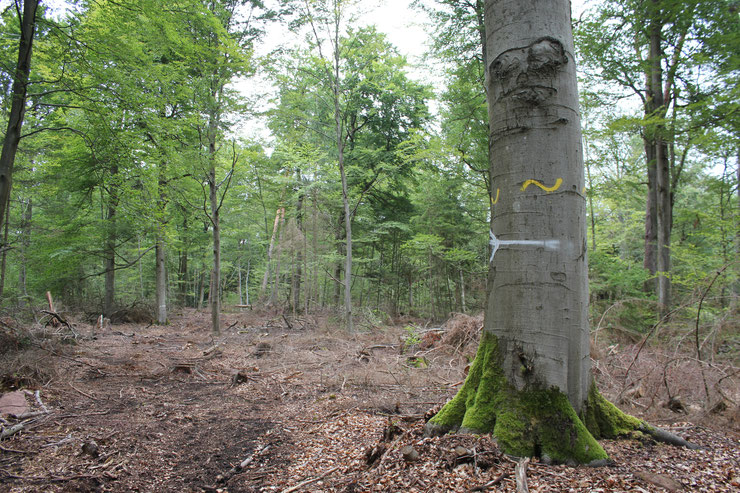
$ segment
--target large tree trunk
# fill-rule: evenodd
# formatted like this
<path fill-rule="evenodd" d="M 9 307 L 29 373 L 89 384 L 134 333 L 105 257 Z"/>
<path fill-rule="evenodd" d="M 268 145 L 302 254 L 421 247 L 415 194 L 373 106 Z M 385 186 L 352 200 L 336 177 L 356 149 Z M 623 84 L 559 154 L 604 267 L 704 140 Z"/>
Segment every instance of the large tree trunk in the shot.
<path fill-rule="evenodd" d="M 654 277 L 657 271 L 657 193 L 656 170 L 655 147 L 652 138 L 646 134 L 644 137 L 644 145 L 646 158 L 647 174 L 647 185 L 646 204 L 643 267 Z M 648 292 L 655 293 L 657 290 L 657 278 L 651 277 L 645 284 L 644 289 Z"/>
<path fill-rule="evenodd" d="M 0 154 L 0 218 L 4 218 L 12 186 L 12 177 L 15 158 L 22 131 L 22 127 L 25 111 L 33 41 L 36 24 L 36 15 L 40 0 L 25 0 L 21 19 L 19 19 L 20 34 L 18 58 L 13 78 L 11 107 L 5 136 Z"/>
<path fill-rule="evenodd" d="M 652 133 L 654 147 L 655 165 L 655 189 L 654 197 L 656 201 L 657 249 L 658 298 L 661 315 L 665 315 L 669 311 L 671 290 L 670 277 L 670 242 L 672 207 L 671 200 L 671 186 L 669 156 L 665 139 L 665 127 L 661 122 L 654 126 Z M 651 117 L 664 117 L 666 113 L 666 104 L 663 85 L 662 52 L 662 14 L 657 0 L 652 0 L 650 11 L 651 16 L 649 56 L 650 64 L 650 85 Z"/>
<path fill-rule="evenodd" d="M 429 435 L 456 429 L 493 433 L 503 451 L 516 456 L 538 455 L 545 461 L 603 464 L 606 454 L 594 437 L 616 437 L 637 429 L 659 440 L 691 447 L 683 440 L 622 413 L 600 395 L 589 377 L 588 293 L 586 259 L 587 254 L 583 162 L 569 2 L 565 0 L 486 0 L 486 26 L 489 61 L 487 77 L 490 129 L 493 144 L 490 154 L 492 183 L 502 191 L 493 211 L 491 230 L 492 253 L 490 263 L 484 329 L 476 358 L 460 391 L 425 427 Z"/>
<path fill-rule="evenodd" d="M 490 155 L 492 188 L 500 188 L 500 196 L 492 212 L 491 236 L 492 248 L 484 331 L 477 357 L 459 394 L 432 419 L 427 429 L 431 434 L 457 427 L 480 432 L 493 432 L 505 452 L 517 455 L 541 454 L 555 460 L 585 462 L 606 458 L 605 453 L 575 414 L 584 409 L 590 388 L 586 224 L 583 162 L 569 2 L 565 0 L 486 0 L 487 74 L 491 150 Z"/>

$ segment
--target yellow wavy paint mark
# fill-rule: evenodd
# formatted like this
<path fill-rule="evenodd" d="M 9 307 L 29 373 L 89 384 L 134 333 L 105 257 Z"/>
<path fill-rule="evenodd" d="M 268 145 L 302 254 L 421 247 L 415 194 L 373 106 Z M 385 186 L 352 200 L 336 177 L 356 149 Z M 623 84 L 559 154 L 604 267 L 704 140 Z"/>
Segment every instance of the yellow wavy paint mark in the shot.
<path fill-rule="evenodd" d="M 497 189 L 496 193 L 496 197 L 495 200 L 491 197 L 491 205 L 495 205 L 498 202 L 499 198 L 500 189 Z"/>
<path fill-rule="evenodd" d="M 533 184 L 537 186 L 543 190 L 549 193 L 555 191 L 561 187 L 563 181 L 562 178 L 558 178 L 555 183 L 552 187 L 548 187 L 536 180 L 532 179 L 525 181 L 521 188 L 523 192 L 528 186 Z"/>

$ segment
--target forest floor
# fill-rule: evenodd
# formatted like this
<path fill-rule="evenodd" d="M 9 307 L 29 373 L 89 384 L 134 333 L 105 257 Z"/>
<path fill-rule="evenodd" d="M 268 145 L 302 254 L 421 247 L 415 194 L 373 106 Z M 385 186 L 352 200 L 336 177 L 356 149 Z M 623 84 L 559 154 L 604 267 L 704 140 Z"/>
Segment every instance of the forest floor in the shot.
<path fill-rule="evenodd" d="M 455 393 L 475 348 L 474 336 L 481 318 L 459 316 L 443 330 L 420 331 L 414 336 L 400 324 L 373 328 L 349 335 L 338 329 L 329 330 L 327 319 L 286 319 L 250 311 L 224 315 L 222 337 L 211 339 L 208 313 L 189 310 L 175 316 L 167 326 L 119 324 L 91 336 L 92 326 L 79 323 L 77 343 L 50 348 L 42 344 L 14 364 L 44 367 L 49 378 L 26 393 L 26 419 L 5 415 L 0 422 L 5 430 L 22 423 L 20 431 L 0 441 L 0 491 L 282 492 L 305 491 L 361 492 L 366 491 L 428 492 L 515 491 L 515 460 L 500 453 L 489 436 L 422 437 L 423 420 Z M 691 400 L 704 394 L 701 376 L 686 366 L 691 359 L 667 359 L 646 347 L 635 361 L 629 387 L 618 382 L 638 350 L 634 344 L 604 346 L 594 368 L 605 396 L 620 400 L 622 407 L 703 447 L 698 450 L 682 449 L 645 439 L 601 441 L 615 465 L 597 468 L 543 465 L 533 459 L 526 473 L 530 492 L 688 491 L 740 491 L 740 423 L 736 404 L 706 411 Z M 710 366 L 709 385 L 736 403 L 739 399 L 734 365 L 727 362 Z M 685 410 L 679 414 L 661 405 L 667 390 L 675 397 L 680 393 Z M 7 377 L 0 394 L 10 391 Z"/>

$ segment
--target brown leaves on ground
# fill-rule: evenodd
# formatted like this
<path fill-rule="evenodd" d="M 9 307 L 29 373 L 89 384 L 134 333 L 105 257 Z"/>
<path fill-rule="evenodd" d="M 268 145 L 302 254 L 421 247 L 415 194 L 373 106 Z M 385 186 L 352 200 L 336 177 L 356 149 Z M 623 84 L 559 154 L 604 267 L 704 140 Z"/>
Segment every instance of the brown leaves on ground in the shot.
<path fill-rule="evenodd" d="M 282 492 L 303 491 L 359 492 L 366 491 L 425 492 L 515 491 L 515 460 L 500 453 L 490 436 L 422 437 L 422 427 L 431 410 L 452 396 L 468 362 L 464 355 L 474 351 L 480 320 L 455 317 L 423 353 L 427 366 L 408 365 L 408 354 L 400 354 L 398 342 L 404 329 L 392 327 L 350 336 L 337 329 L 329 331 L 322 319 L 288 325 L 280 318 L 269 318 L 254 312 L 224 315 L 224 337 L 213 341 L 208 326 L 209 314 L 189 311 L 166 327 L 115 325 L 92 340 L 83 340 L 64 358 L 45 355 L 57 368 L 57 377 L 40 389 L 38 402 L 27 393 L 34 416 L 21 420 L 8 416 L 0 422 L 3 428 L 23 423 L 22 430 L 0 442 L 0 490 L 15 492 L 48 491 L 174 491 Z M 612 467 L 594 468 L 542 465 L 533 459 L 526 472 L 530 492 L 688 491 L 737 491 L 740 486 L 740 458 L 736 430 L 700 426 L 690 421 L 703 415 L 678 415 L 656 404 L 648 408 L 650 419 L 704 447 L 694 451 L 658 444 L 648 439 L 601 442 L 616 464 Z M 624 362 L 616 352 L 596 368 L 610 397 Z M 631 394 L 627 403 L 660 402 L 658 391 L 647 387 L 643 395 Z M 635 368 L 645 385 L 650 381 L 649 365 L 642 359 Z M 726 426 L 735 408 L 730 407 L 711 417 Z M 683 388 L 673 365 L 668 373 L 670 388 Z M 680 424 L 661 420 L 673 417 L 684 420 Z M 49 412 L 39 411 L 43 403 Z"/>

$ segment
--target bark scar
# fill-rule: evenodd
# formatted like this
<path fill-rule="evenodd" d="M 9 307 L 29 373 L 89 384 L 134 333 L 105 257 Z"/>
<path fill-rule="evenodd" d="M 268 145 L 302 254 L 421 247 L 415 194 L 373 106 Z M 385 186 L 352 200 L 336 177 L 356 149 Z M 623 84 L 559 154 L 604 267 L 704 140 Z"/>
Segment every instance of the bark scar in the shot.
<path fill-rule="evenodd" d="M 554 38 L 544 36 L 525 47 L 510 49 L 500 54 L 489 66 L 489 71 L 495 87 L 496 98 L 511 96 L 519 100 L 536 106 L 553 97 L 558 92 L 551 83 L 559 69 L 569 61 L 561 42 Z"/>

